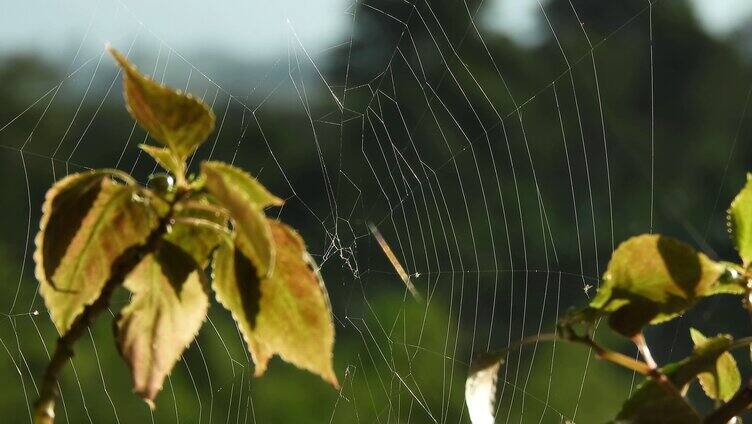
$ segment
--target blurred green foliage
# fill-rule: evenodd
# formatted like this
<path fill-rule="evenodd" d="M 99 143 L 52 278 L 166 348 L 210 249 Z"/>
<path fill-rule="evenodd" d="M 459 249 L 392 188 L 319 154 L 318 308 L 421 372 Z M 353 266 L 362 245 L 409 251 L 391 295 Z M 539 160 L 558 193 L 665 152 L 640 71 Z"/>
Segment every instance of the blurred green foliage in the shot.
<path fill-rule="evenodd" d="M 324 77 L 345 108 L 342 112 L 301 51 L 271 65 L 253 95 L 238 94 L 232 102 L 222 90 L 213 103 L 221 131 L 197 152 L 198 157 L 232 161 L 262 178 L 272 191 L 288 199 L 281 217 L 300 230 L 322 267 L 332 300 L 336 327 L 335 368 L 343 388 L 338 394 L 312 376 L 273 361 L 265 378 L 251 379 L 252 368 L 230 316 L 213 304 L 208 321 L 158 398 L 154 422 L 404 422 L 467 421 L 462 392 L 471 352 L 501 346 L 524 335 L 553 330 L 557 314 L 589 302 L 583 287 L 596 284 L 616 241 L 651 229 L 687 240 L 716 259 L 736 259 L 726 236 L 723 210 L 744 178 L 752 152 L 746 108 L 752 68 L 741 38 L 716 39 L 704 33 L 686 2 L 665 0 L 648 9 L 645 1 L 553 0 L 544 6 L 559 43 L 541 14 L 542 44 L 524 47 L 501 35 L 474 31 L 469 15 L 480 25 L 485 9 L 478 1 L 416 3 L 374 0 L 353 7 L 352 42 L 315 56 Z M 5 58 L 0 67 L 0 126 L 33 106 L 0 131 L 0 178 L 6 196 L 0 242 L 4 324 L 0 325 L 5 386 L 0 397 L 0 421 L 23 422 L 27 405 L 36 397 L 33 379 L 39 376 L 56 335 L 38 295 L 31 270 L 26 225 L 37 226 L 43 194 L 55 178 L 89 167 L 118 166 L 145 180 L 155 167 L 135 147 L 146 135 L 133 127 L 116 89 L 104 97 L 116 69 L 103 66 L 94 74 L 95 60 L 67 79 L 76 68 L 51 64 L 31 53 Z M 556 345 L 552 372 L 552 345 L 527 348 L 501 372 L 505 382 L 499 415 L 507 422 L 560 422 L 575 415 L 578 423 L 600 422 L 610 417 L 631 391 L 633 376 L 589 357 L 585 349 Z M 149 410 L 129 391 L 128 371 L 117 359 L 109 323 L 102 319 L 78 348 L 74 366 L 63 374 L 64 422 L 115 422 L 150 422 Z M 646 335 L 660 364 L 683 357 L 691 348 L 689 325 L 715 335 L 718 321 L 740 322 L 738 332 L 750 331 L 732 308 L 707 308 L 703 301 L 696 312 L 652 330 Z M 375 223 L 410 273 L 426 302 L 414 303 L 367 231 L 367 221 Z M 217 88 L 194 74 L 188 89 L 211 103 Z M 616 335 L 599 330 L 606 343 L 627 348 Z M 167 74 L 166 82 L 181 87 L 188 76 Z M 155 63 L 137 55 L 134 60 L 145 70 Z M 83 94 L 93 74 L 98 90 Z M 653 67 L 650 52 L 650 15 L 653 31 Z M 123 292 L 113 310 L 127 301 Z"/>

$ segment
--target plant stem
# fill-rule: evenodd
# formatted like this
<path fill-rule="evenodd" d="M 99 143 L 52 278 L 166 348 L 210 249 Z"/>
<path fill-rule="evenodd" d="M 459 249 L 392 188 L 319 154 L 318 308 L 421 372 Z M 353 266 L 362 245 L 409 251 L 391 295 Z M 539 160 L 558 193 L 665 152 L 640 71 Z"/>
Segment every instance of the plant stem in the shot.
<path fill-rule="evenodd" d="M 597 343 L 589 337 L 570 340 L 574 342 L 583 344 L 592 348 L 595 352 L 597 358 L 599 359 L 608 361 L 634 371 L 642 375 L 648 376 L 651 375 L 652 370 L 650 366 L 644 362 L 640 361 L 618 352 L 607 349 Z"/>
<path fill-rule="evenodd" d="M 668 393 L 682 396 L 680 388 L 677 388 L 671 380 L 663 373 L 662 373 L 652 355 L 642 332 L 640 332 L 632 337 L 632 341 L 636 346 L 640 354 L 643 358 L 648 367 L 649 371 L 648 375 L 660 383 L 661 385 Z"/>
<path fill-rule="evenodd" d="M 471 368 L 478 363 L 486 364 L 502 360 L 511 352 L 521 348 L 529 344 L 545 341 L 563 340 L 555 333 L 545 333 L 540 335 L 529 336 L 519 340 L 504 348 L 479 354 L 474 357 L 471 364 Z"/>
<path fill-rule="evenodd" d="M 728 350 L 734 350 L 743 347 L 747 347 L 751 345 L 752 345 L 752 336 L 748 336 L 736 340 L 732 343 Z"/>
<path fill-rule="evenodd" d="M 646 363 L 622 354 L 618 352 L 612 351 L 598 344 L 588 336 L 576 337 L 570 338 L 562 337 L 555 333 L 545 333 L 539 335 L 526 337 L 514 343 L 506 348 L 493 352 L 489 352 L 487 356 L 499 358 L 503 358 L 508 352 L 518 349 L 526 345 L 542 341 L 561 341 L 584 345 L 592 348 L 595 352 L 598 359 L 604 360 L 634 371 L 645 376 L 653 376 L 653 369 Z"/>
<path fill-rule="evenodd" d="M 126 277 L 141 261 L 146 255 L 154 250 L 157 244 L 166 233 L 168 225 L 173 218 L 173 208 L 177 200 L 170 204 L 170 208 L 167 214 L 159 220 L 158 226 L 151 232 L 143 244 L 129 248 L 115 260 L 111 268 L 111 276 L 106 282 L 100 295 L 95 302 L 86 306 L 81 314 L 76 318 L 67 332 L 59 338 L 54 352 L 42 378 L 38 399 L 34 405 L 34 424 L 53 424 L 55 416 L 54 412 L 55 404 L 58 394 L 58 377 L 64 366 L 74 355 L 73 347 L 76 342 L 103 311 L 107 309 L 113 293 L 123 282 Z"/>
<path fill-rule="evenodd" d="M 638 333 L 631 338 L 633 342 L 636 346 L 640 354 L 651 369 L 656 369 L 658 368 L 657 364 L 653 358 L 649 348 L 642 333 Z"/>
<path fill-rule="evenodd" d="M 634 371 L 642 375 L 648 376 L 651 375 L 651 369 L 647 364 L 643 362 L 617 352 L 604 349 L 601 346 L 600 350 L 594 348 L 597 358 L 599 359 L 608 361 Z"/>

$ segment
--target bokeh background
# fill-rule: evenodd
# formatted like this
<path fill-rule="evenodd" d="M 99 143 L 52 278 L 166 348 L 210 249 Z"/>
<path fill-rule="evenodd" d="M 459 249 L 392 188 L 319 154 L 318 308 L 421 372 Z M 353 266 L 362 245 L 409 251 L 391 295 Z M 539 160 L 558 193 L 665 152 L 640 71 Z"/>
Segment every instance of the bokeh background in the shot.
<path fill-rule="evenodd" d="M 205 99 L 218 116 L 217 130 L 192 160 L 192 171 L 206 157 L 242 165 L 288 202 L 274 213 L 299 228 L 322 269 L 333 305 L 337 335 L 334 363 L 343 389 L 336 391 L 315 377 L 275 359 L 263 378 L 251 378 L 253 367 L 229 313 L 214 303 L 203 329 L 169 378 L 153 412 L 131 392 L 128 371 L 115 352 L 109 317 L 103 317 L 78 344 L 76 356 L 61 378 L 64 400 L 57 410 L 60 423 L 444 423 L 469 422 L 463 399 L 464 381 L 471 355 L 538 333 L 554 331 L 556 318 L 572 307 L 586 305 L 615 245 L 628 236 L 651 231 L 681 237 L 717 259 L 736 260 L 726 231 L 725 211 L 751 164 L 752 6 L 748 1 L 680 0 L 462 0 L 440 1 L 378 0 L 183 1 L 107 0 L 7 0 L 0 7 L 0 178 L 3 212 L 0 221 L 0 422 L 29 422 L 38 381 L 57 336 L 37 291 L 31 252 L 44 192 L 59 177 L 91 168 L 117 167 L 144 181 L 158 168 L 135 147 L 148 136 L 133 124 L 122 103 L 120 75 L 103 48 L 107 42 L 126 52 L 143 71 Z M 597 360 L 581 348 L 548 343 L 529 347 L 510 357 L 500 374 L 498 422 L 607 422 L 641 379 Z M 676 360 L 690 350 L 688 327 L 747 336 L 752 329 L 737 300 L 716 298 L 683 317 L 649 330 L 647 337 L 660 364 Z M 412 299 L 367 228 L 376 225 L 409 273 L 423 300 Z M 600 328 L 597 338 L 611 347 L 634 354 L 625 340 Z M 705 409 L 712 407 L 693 386 L 689 395 Z M 128 297 L 122 292 L 110 308 L 113 316 Z M 736 357 L 743 370 L 750 371 L 748 354 Z"/>

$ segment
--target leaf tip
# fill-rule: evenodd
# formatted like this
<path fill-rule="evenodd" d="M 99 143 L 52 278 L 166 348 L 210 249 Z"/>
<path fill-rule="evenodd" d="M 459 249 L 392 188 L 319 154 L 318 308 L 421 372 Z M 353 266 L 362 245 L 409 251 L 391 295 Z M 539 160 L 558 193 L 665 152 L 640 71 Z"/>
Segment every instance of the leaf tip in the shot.
<path fill-rule="evenodd" d="M 707 339 L 706 338 L 700 331 L 693 327 L 690 327 L 689 332 L 690 330 L 690 336 L 692 340 L 695 345 L 699 344 L 705 341 Z"/>
<path fill-rule="evenodd" d="M 321 374 L 321 376 L 325 381 L 331 385 L 332 385 L 335 390 L 340 390 L 341 386 L 336 375 L 336 374 L 332 368 L 330 367 L 328 370 Z"/>
<path fill-rule="evenodd" d="M 133 391 L 143 402 L 145 402 L 151 411 L 155 411 L 156 405 L 155 401 L 157 394 L 161 391 L 161 387 L 150 387 L 137 384 L 139 383 L 134 382 L 135 385 Z"/>
<path fill-rule="evenodd" d="M 255 364 L 254 377 L 258 378 L 264 375 L 267 369 L 268 361 L 268 359 L 258 359 L 257 361 L 255 357 Z"/>
<path fill-rule="evenodd" d="M 109 42 L 105 44 L 105 48 L 112 57 L 113 57 L 120 67 L 127 69 L 133 66 L 121 52 L 115 48 Z"/>

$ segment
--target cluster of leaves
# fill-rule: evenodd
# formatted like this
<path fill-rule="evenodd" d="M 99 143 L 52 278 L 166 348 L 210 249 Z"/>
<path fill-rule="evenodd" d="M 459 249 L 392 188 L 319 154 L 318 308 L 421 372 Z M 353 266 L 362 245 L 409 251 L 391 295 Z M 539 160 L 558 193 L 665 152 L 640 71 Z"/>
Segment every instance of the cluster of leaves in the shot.
<path fill-rule="evenodd" d="M 694 328 L 689 332 L 695 348 L 690 356 L 680 361 L 659 367 L 653 360 L 642 333 L 645 327 L 667 321 L 681 315 L 703 298 L 723 294 L 740 296 L 745 307 L 752 312 L 752 173 L 728 209 L 728 226 L 742 264 L 716 261 L 679 240 L 655 234 L 638 235 L 623 242 L 613 253 L 596 295 L 587 307 L 568 313 L 559 323 L 557 333 L 528 339 L 502 350 L 479 355 L 472 365 L 466 384 L 466 400 L 473 423 L 493 423 L 497 373 L 509 351 L 527 343 L 543 340 L 560 340 L 587 345 L 592 348 L 598 357 L 641 373 L 647 377 L 622 406 L 613 422 L 622 423 L 727 423 L 752 404 L 752 384 L 742 385 L 742 378 L 730 350 L 752 344 L 752 337 L 735 341 L 727 334 L 707 338 Z M 593 340 L 595 328 L 601 319 L 607 320 L 609 328 L 634 341 L 644 361 L 639 361 L 600 346 Z M 695 380 L 699 382 L 705 394 L 716 403 L 717 408 L 704 419 L 685 397 L 687 386 Z"/>
<path fill-rule="evenodd" d="M 54 184 L 47 193 L 35 250 L 36 274 L 44 301 L 61 338 L 57 350 L 71 349 L 65 336 L 89 325 L 98 306 L 105 305 L 113 291 L 121 285 L 131 292 L 130 303 L 119 312 L 114 328 L 118 349 L 131 370 L 135 392 L 152 405 L 170 371 L 197 334 L 207 314 L 210 285 L 218 301 L 229 310 L 237 322 L 255 364 L 255 375 L 263 374 L 271 357 L 276 354 L 286 361 L 317 374 L 334 386 L 338 385 L 332 362 L 334 331 L 328 297 L 317 268 L 298 233 L 280 221 L 266 217 L 264 210 L 283 203 L 246 172 L 229 164 L 213 161 L 202 162 L 199 175 L 186 177 L 186 161 L 213 131 L 215 116 L 201 101 L 158 83 L 140 73 L 121 53 L 110 49 L 124 75 L 124 95 L 129 113 L 160 145 L 139 145 L 169 173 L 153 176 L 146 188 L 121 171 L 106 169 L 70 175 Z M 39 412 L 51 419 L 53 410 Z"/>

